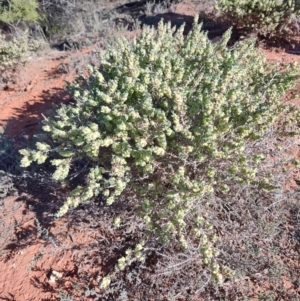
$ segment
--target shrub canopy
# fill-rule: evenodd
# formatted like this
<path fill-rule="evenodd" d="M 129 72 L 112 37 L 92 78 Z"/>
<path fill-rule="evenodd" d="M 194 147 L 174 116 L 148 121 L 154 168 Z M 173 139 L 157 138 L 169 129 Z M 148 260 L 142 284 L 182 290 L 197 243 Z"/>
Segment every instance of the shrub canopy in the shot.
<path fill-rule="evenodd" d="M 249 29 L 258 33 L 269 37 L 290 34 L 295 34 L 297 31 L 294 22 L 296 21 L 295 17 L 299 17 L 300 7 L 300 0 L 271 0 L 267 1 L 253 0 L 216 0 L 216 8 L 222 15 L 226 19 L 233 24 L 241 28 Z"/>
<path fill-rule="evenodd" d="M 43 164 L 49 156 L 54 157 L 51 162 L 56 169 L 52 177 L 62 182 L 69 178 L 74 165 L 83 162 L 87 168 L 85 183 L 73 190 L 59 211 L 58 216 L 64 215 L 69 209 L 101 195 L 108 205 L 119 199 L 126 202 L 126 198 L 134 199 L 137 209 L 136 213 L 143 219 L 146 232 L 166 243 L 177 240 L 183 249 L 188 248 L 190 237 L 201 242 L 196 243 L 203 256 L 203 264 L 209 264 L 214 256 L 213 245 L 216 237 L 206 235 L 212 228 L 205 218 L 205 207 L 212 193 L 224 194 L 229 190 L 232 183 L 267 186 L 267 179 L 256 176 L 256 165 L 264 158 L 258 154 L 247 154 L 248 145 L 261 138 L 285 109 L 280 100 L 282 96 L 294 83 L 297 76 L 296 65 L 288 65 L 284 71 L 276 65 L 267 64 L 254 47 L 255 41 L 250 40 L 239 43 L 229 49 L 227 45 L 231 34 L 228 30 L 219 43 L 213 45 L 202 31 L 196 16 L 192 29 L 187 36 L 183 35 L 184 26 L 177 30 L 169 24 L 159 23 L 158 30 L 146 26 L 140 35 L 132 42 L 120 38 L 117 44 L 100 53 L 102 65 L 90 67 L 88 76 L 80 76 L 67 88 L 76 100 L 75 104 L 62 105 L 51 118 L 45 118 L 43 129 L 48 139 L 37 142 L 35 150 L 30 149 L 22 150 L 22 166 L 26 167 L 34 161 Z M 218 265 L 212 264 L 213 275 L 217 280 L 221 279 Z"/>

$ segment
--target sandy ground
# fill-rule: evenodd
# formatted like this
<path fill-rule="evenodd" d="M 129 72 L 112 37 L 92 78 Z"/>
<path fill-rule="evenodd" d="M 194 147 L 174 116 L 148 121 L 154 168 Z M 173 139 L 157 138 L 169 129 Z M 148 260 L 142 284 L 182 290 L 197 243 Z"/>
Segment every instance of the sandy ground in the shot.
<path fill-rule="evenodd" d="M 17 198 L 11 197 L 1 200 L 1 208 L 0 265 L 0 300 L 29 301 L 58 300 L 57 283 L 63 279 L 65 288 L 71 287 L 71 282 L 76 279 L 79 269 L 84 268 L 74 263 L 84 256 L 92 256 L 92 254 L 84 254 L 84 250 L 81 246 L 92 243 L 95 237 L 100 234 L 100 230 L 93 230 L 94 235 L 87 235 L 78 228 L 69 229 L 66 220 L 60 220 L 52 222 L 43 230 L 39 229 L 36 220 L 37 214 L 31 211 L 25 195 Z M 65 90 L 65 81 L 71 81 L 77 75 L 74 66 L 74 62 L 84 63 L 86 58 L 91 54 L 92 48 L 79 51 L 65 52 L 54 51 L 32 56 L 26 66 L 19 71 L 16 84 L 7 85 L 4 90 L 0 90 L 0 126 L 5 128 L 6 134 L 13 136 L 17 136 L 21 134 L 31 134 L 37 131 L 43 113 L 52 108 L 53 104 L 58 104 L 69 101 L 70 97 Z M 262 50 L 269 61 L 275 60 L 283 63 L 295 61 L 300 62 L 300 56 L 286 53 L 283 49 Z M 179 6 L 178 11 L 183 10 L 187 14 L 193 15 L 193 7 L 183 8 Z M 89 269 L 94 269 L 91 273 L 99 272 L 100 265 L 95 265 Z M 39 219 L 47 218 L 47 214 L 38 216 Z M 285 284 L 287 288 L 292 287 L 286 280 Z M 48 232 L 47 243 L 45 243 L 45 236 Z M 264 289 L 260 285 L 257 289 Z M 87 296 L 85 300 L 90 300 Z"/>

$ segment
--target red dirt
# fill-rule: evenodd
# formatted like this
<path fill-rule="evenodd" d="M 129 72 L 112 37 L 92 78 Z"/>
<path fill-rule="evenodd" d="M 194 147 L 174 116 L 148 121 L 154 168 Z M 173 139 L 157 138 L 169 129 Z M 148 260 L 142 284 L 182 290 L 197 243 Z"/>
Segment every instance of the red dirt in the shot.
<path fill-rule="evenodd" d="M 26 132 L 27 133 L 37 128 L 38 122 L 42 118 L 41 114 L 52 108 L 53 104 L 58 104 L 70 100 L 70 97 L 65 90 L 65 81 L 71 81 L 76 75 L 75 70 L 64 70 L 72 61 L 80 59 L 80 57 L 91 51 L 91 49 L 85 49 L 84 51 L 68 53 L 56 51 L 51 51 L 45 55 L 35 55 L 30 59 L 28 63 L 16 76 L 17 84 L 9 84 L 5 87 L 5 91 L 0 91 L 0 104 L 1 108 L 0 117 L 0 126 L 5 128 L 6 133 L 13 136 Z"/>
<path fill-rule="evenodd" d="M 1 207 L 2 217 L 0 227 L 0 299 L 23 301 L 57 300 L 56 281 L 64 282 L 66 290 L 70 284 L 70 280 L 77 269 L 73 262 L 75 258 L 82 256 L 80 249 L 94 239 L 81 232 L 65 229 L 67 223 L 63 220 L 57 221 L 47 229 L 56 239 L 60 237 L 64 244 L 64 248 L 57 248 L 54 240 L 49 244 L 45 244 L 45 240 L 40 238 L 35 220 L 35 214 L 26 208 L 25 199 L 19 198 L 5 198 Z M 65 90 L 65 81 L 72 81 L 76 75 L 76 70 L 72 67 L 75 62 L 81 66 L 84 60 L 91 56 L 91 51 L 98 46 L 94 46 L 80 51 L 64 52 L 52 51 L 40 56 L 34 55 L 17 76 L 17 83 L 8 85 L 0 93 L 0 125 L 9 136 L 17 136 L 21 134 L 33 134 L 38 130 L 42 115 L 54 105 L 70 101 L 71 97 Z M 62 280 L 52 275 L 57 272 L 61 273 Z M 18 247 L 13 243 L 18 240 Z M 22 242 L 20 247 L 20 238 Z"/>
<path fill-rule="evenodd" d="M 71 282 L 75 280 L 79 267 L 75 265 L 75 259 L 84 256 L 83 246 L 85 246 L 93 241 L 93 236 L 75 229 L 67 229 L 66 220 L 55 221 L 47 230 L 59 239 L 45 245 L 45 241 L 40 237 L 35 220 L 35 214 L 26 207 L 23 198 L 10 198 L 3 200 L 2 210 L 2 222 L 5 226 L 2 231 L 0 238 L 0 295 L 5 300 L 30 301 L 51 300 L 58 300 L 56 288 L 58 282 L 64 282 L 65 288 L 72 288 Z M 91 49 L 75 52 L 65 52 L 51 51 L 39 57 L 34 55 L 25 67 L 19 72 L 17 84 L 7 86 L 5 91 L 0 91 L 0 126 L 5 127 L 7 134 L 13 136 L 32 133 L 36 131 L 43 114 L 55 104 L 70 101 L 70 96 L 64 91 L 65 81 L 70 81 L 75 77 L 76 73 L 74 69 L 66 73 L 59 71 L 61 66 L 72 65 L 71 61 L 80 60 L 89 53 Z M 278 61 L 283 63 L 296 61 L 300 63 L 300 55 L 293 55 L 277 49 L 272 50 L 262 50 L 269 61 Z M 89 272 L 93 274 L 99 271 L 99 265 L 95 265 Z M 13 242 L 22 240 L 23 245 L 16 247 Z M 63 241 L 63 248 L 58 248 L 59 240 Z M 187 14 L 193 14 L 189 6 Z M 289 289 L 291 284 L 286 281 L 286 285 Z M 29 245 L 26 237 L 31 237 Z M 262 285 L 256 289 L 264 289 Z M 85 300 L 89 300 L 88 296 Z"/>

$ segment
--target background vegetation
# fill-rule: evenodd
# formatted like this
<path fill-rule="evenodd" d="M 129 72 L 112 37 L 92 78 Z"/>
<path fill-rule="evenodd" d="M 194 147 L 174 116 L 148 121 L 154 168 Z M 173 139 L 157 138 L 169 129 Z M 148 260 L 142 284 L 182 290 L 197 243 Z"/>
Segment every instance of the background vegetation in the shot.
<path fill-rule="evenodd" d="M 35 21 L 39 19 L 38 8 L 38 2 L 35 0 L 12 0 L 8 1 L 1 1 L 0 4 L 1 4 L 0 9 L 0 21 L 4 23 L 9 23 L 11 24 L 16 23 L 22 21 Z"/>
<path fill-rule="evenodd" d="M 288 35 L 293 36 L 299 31 L 299 26 L 298 22 L 300 10 L 300 2 L 296 0 L 262 1 L 256 0 L 251 1 L 247 0 L 238 1 L 234 0 L 216 0 L 216 10 L 220 12 L 220 15 L 226 19 L 227 21 L 236 26 L 245 30 L 256 33 L 268 38 L 281 37 Z"/>

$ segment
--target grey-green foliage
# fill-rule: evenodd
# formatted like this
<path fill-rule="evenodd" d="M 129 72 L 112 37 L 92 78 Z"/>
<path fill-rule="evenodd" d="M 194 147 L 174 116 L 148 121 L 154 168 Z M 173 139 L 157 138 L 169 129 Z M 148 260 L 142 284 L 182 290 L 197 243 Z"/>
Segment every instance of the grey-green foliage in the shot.
<path fill-rule="evenodd" d="M 27 62 L 28 58 L 28 41 L 24 34 L 19 39 L 15 38 L 11 41 L 6 41 L 5 36 L 0 34 L 0 71 L 2 72 L 9 69 L 13 69 L 17 67 L 18 66 L 23 65 Z M 0 74 L 0 78 L 2 77 Z"/>
<path fill-rule="evenodd" d="M 75 104 L 61 106 L 54 117 L 45 119 L 43 129 L 52 140 L 51 144 L 41 141 L 36 144 L 36 149 L 22 149 L 22 166 L 26 167 L 34 161 L 40 164 L 44 163 L 50 154 L 57 157 L 50 162 L 57 168 L 52 177 L 57 180 L 65 180 L 68 176 L 72 165 L 81 160 L 90 162 L 86 184 L 73 189 L 57 216 L 62 216 L 71 208 L 100 195 L 105 197 L 108 205 L 113 203 L 118 196 L 125 194 L 135 199 L 140 208 L 138 214 L 144 221 L 147 233 L 156 237 L 166 244 L 177 239 L 183 249 L 188 249 L 191 235 L 196 240 L 205 265 L 211 264 L 212 276 L 218 281 L 222 281 L 221 268 L 211 260 L 218 253 L 212 248 L 217 236 L 204 234 L 213 230 L 203 213 L 212 192 L 225 193 L 229 190 L 231 183 L 266 186 L 268 179 L 257 178 L 255 166 L 264 158 L 258 154 L 246 155 L 247 143 L 260 139 L 285 109 L 281 104 L 280 98 L 294 83 L 298 72 L 295 65 L 288 65 L 284 71 L 276 65 L 267 64 L 262 56 L 255 49 L 253 40 L 238 43 L 231 49 L 226 48 L 231 32 L 226 32 L 220 43 L 213 44 L 202 31 L 196 16 L 192 30 L 185 36 L 182 27 L 176 31 L 170 24 L 165 25 L 161 22 L 157 29 L 145 27 L 142 32 L 132 43 L 121 38 L 116 45 L 101 53 L 101 67 L 90 67 L 88 76 L 79 76 L 68 88 L 76 100 Z M 121 271 L 131 258 L 121 257 L 118 267 Z M 143 260 L 139 249 L 138 256 Z"/>
<path fill-rule="evenodd" d="M 1 170 L 0 171 L 0 199 L 3 198 L 7 197 L 9 195 L 14 194 L 14 196 L 17 192 L 16 188 L 14 186 L 13 180 L 13 176 L 10 174 Z"/>
<path fill-rule="evenodd" d="M 7 196 L 12 194 L 16 194 L 16 189 L 14 186 L 14 175 L 18 173 L 20 169 L 19 165 L 20 155 L 14 146 L 14 139 L 7 137 L 6 138 L 0 130 L 0 198 L 3 198 Z"/>
<path fill-rule="evenodd" d="M 0 34 L 0 83 L 3 79 L 7 78 L 11 75 L 11 71 L 15 71 L 26 64 L 29 58 L 30 53 L 38 50 L 46 46 L 45 40 L 39 39 L 35 40 L 30 38 L 28 35 L 28 32 L 19 32 L 17 37 L 13 37 L 12 41 L 6 39 L 5 35 Z"/>
<path fill-rule="evenodd" d="M 284 35 L 293 33 L 293 26 L 292 22 L 293 16 L 299 15 L 300 7 L 300 0 L 263 0 L 265 1 L 257 0 L 216 0 L 216 9 L 227 19 L 235 25 L 242 28 L 250 29 L 266 36 Z"/>

